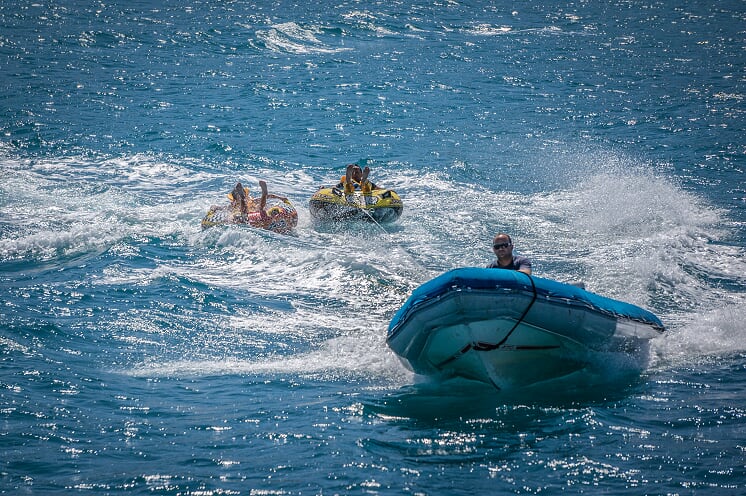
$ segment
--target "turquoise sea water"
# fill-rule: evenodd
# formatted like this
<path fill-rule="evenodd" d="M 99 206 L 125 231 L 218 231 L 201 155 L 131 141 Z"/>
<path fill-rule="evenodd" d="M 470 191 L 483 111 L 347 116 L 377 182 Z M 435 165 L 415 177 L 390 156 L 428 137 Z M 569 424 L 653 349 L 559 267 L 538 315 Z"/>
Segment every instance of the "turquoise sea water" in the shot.
<path fill-rule="evenodd" d="M 409 494 L 418 495 L 501 494 L 743 494 L 746 489 L 746 183 L 744 173 L 746 150 L 746 7 L 743 2 L 484 2 L 432 1 L 372 2 L 130 1 L 0 2 L 0 435 L 0 494 Z M 546 388 L 503 395 L 475 384 L 429 382 L 408 372 L 384 344 L 388 321 L 416 286 L 447 269 L 488 263 L 492 234 L 507 230 L 542 278 L 585 281 L 589 290 L 650 309 L 668 326 L 641 375 L 628 375 L 618 363 Z M 349 161 L 372 166 L 372 179 L 401 193 L 406 209 L 397 224 L 321 227 L 311 222 L 306 203 L 318 185 L 335 182 Z M 200 230 L 200 219 L 240 180 L 257 192 L 259 178 L 299 207 L 299 225 L 292 237 L 239 227 Z"/>

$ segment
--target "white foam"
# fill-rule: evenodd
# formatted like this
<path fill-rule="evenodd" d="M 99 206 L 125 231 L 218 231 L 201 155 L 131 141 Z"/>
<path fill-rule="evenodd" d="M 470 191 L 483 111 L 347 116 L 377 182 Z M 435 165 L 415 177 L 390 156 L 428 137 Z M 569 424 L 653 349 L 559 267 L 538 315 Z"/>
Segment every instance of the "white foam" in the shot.
<path fill-rule="evenodd" d="M 653 368 L 677 367 L 734 354 L 746 352 L 746 335 L 743 324 L 746 320 L 746 295 L 733 295 L 730 301 L 725 301 L 717 308 L 681 316 L 677 326 L 653 342 Z"/>
<path fill-rule="evenodd" d="M 188 359 L 168 361 L 160 360 L 141 364 L 124 372 L 129 375 L 145 377 L 186 377 L 224 375 L 271 376 L 303 376 L 327 380 L 370 379 L 374 377 L 379 381 L 383 380 L 390 385 L 400 385 L 411 383 L 413 374 L 407 370 L 393 353 L 387 350 L 383 341 L 370 339 L 371 335 L 359 335 L 334 338 L 323 341 L 317 350 L 304 353 L 256 359 L 247 359 L 235 357 L 208 359 Z"/>
<path fill-rule="evenodd" d="M 270 29 L 256 31 L 256 38 L 261 41 L 266 48 L 273 51 L 297 54 L 328 53 L 336 53 L 351 50 L 350 48 L 342 47 L 330 47 L 318 39 L 317 35 L 321 33 L 321 29 L 314 27 L 302 27 L 298 24 L 294 22 L 288 22 L 273 25 Z"/>
<path fill-rule="evenodd" d="M 67 158 L 30 161 L 5 159 L 2 165 L 8 176 L 0 187 L 6 200 L 0 207 L 0 211 L 5 222 L 13 225 L 12 233 L 0 239 L 0 258 L 15 259 L 33 257 L 50 258 L 60 255 L 69 256 L 103 249 L 131 236 L 166 236 L 173 233 L 179 220 L 191 222 L 194 214 L 206 201 L 193 198 L 186 200 L 188 187 L 174 187 L 175 183 L 183 185 L 185 177 L 196 184 L 206 180 L 204 173 L 189 173 L 188 169 L 154 157 L 137 156 L 99 160 L 86 158 Z"/>

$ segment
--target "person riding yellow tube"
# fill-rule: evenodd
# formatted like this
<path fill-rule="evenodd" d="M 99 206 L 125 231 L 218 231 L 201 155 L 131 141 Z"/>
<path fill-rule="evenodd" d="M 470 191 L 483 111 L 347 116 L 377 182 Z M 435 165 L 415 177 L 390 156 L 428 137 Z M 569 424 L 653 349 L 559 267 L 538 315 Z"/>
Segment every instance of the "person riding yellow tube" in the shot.
<path fill-rule="evenodd" d="M 358 164 L 348 164 L 346 167 L 346 174 L 341 177 L 339 182 L 336 187 L 341 189 L 344 188 L 345 194 L 352 194 L 356 188 L 357 189 L 361 190 L 363 194 L 369 194 L 374 189 L 378 189 L 376 185 L 371 182 L 367 179 L 371 169 L 367 166 L 362 170 Z"/>

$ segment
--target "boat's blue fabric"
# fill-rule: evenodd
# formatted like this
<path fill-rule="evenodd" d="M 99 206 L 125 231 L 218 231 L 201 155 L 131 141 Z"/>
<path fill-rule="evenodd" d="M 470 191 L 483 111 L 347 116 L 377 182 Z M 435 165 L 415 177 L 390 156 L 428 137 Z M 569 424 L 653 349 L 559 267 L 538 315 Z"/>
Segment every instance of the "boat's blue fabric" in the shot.
<path fill-rule="evenodd" d="M 575 286 L 514 271 L 471 267 L 465 267 L 449 271 L 419 286 L 394 316 L 389 324 L 389 335 L 395 330 L 420 303 L 431 300 L 451 291 L 472 289 L 477 290 L 510 290 L 531 293 L 535 291 L 538 297 L 553 298 L 563 298 L 606 314 L 610 314 L 649 324 L 655 328 L 663 330 L 663 324 L 653 313 L 632 304 L 597 295 Z"/>

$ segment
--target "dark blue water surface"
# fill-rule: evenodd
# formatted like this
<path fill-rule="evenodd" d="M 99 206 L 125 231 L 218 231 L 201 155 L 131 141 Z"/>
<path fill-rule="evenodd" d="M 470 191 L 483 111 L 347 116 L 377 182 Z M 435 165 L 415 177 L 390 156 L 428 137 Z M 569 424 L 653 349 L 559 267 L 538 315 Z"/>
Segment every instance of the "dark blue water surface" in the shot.
<path fill-rule="evenodd" d="M 742 494 L 746 489 L 746 175 L 746 6 L 742 1 L 708 2 L 383 2 L 119 1 L 0 1 L 0 452 L 0 494 L 430 494 Z M 519 252 L 533 259 L 535 274 L 562 281 L 582 279 L 591 291 L 651 309 L 667 326 L 641 375 L 604 358 L 595 371 L 548 386 L 502 394 L 486 386 L 458 382 L 434 383 L 412 375 L 384 344 L 387 323 L 415 287 L 446 269 L 489 263 L 493 234 L 511 232 Z M 372 166 L 372 180 L 397 190 L 405 201 L 404 214 L 395 225 L 320 226 L 311 221 L 306 204 L 318 185 L 336 182 L 349 161 Z M 240 180 L 256 191 L 259 178 L 299 207 L 299 225 L 292 237 L 241 227 L 201 230 L 200 219 Z"/>

